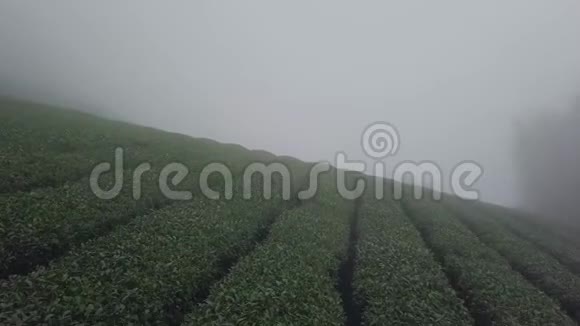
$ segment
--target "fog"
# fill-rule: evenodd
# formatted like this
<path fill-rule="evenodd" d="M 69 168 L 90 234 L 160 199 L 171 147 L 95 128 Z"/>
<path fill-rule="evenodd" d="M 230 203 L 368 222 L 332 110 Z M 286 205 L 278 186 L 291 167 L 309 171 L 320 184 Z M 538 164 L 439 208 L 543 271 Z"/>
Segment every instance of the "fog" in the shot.
<path fill-rule="evenodd" d="M 521 186 L 521 195 L 522 201 L 519 205 L 530 211 L 546 216 L 559 217 L 572 222 L 578 218 L 577 207 L 577 202 L 580 197 L 580 174 L 578 170 L 578 164 L 580 160 L 580 103 L 580 96 L 575 106 L 569 111 L 541 114 L 532 119 L 527 119 L 516 124 L 517 143 L 515 154 Z"/>
<path fill-rule="evenodd" d="M 374 161 L 363 154 L 360 143 L 364 127 L 378 120 L 395 125 L 401 138 L 399 154 L 386 160 L 389 169 L 404 160 L 437 162 L 447 176 L 456 164 L 467 159 L 478 162 L 486 171 L 476 185 L 484 200 L 517 207 L 528 203 L 524 155 L 517 154 L 523 138 L 516 128 L 517 123 L 531 125 L 541 116 L 555 111 L 567 112 L 580 92 L 580 2 L 573 0 L 515 0 L 315 1 L 135 1 L 7 1 L 0 3 L 0 94 L 71 107 L 117 119 L 269 151 L 311 161 L 333 159 L 337 151 L 345 151 L 350 159 Z"/>

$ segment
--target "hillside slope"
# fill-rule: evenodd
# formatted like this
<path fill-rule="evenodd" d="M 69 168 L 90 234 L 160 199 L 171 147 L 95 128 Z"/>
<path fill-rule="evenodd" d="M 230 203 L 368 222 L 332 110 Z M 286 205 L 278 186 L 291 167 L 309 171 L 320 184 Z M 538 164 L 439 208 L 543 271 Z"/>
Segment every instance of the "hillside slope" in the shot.
<path fill-rule="evenodd" d="M 377 201 L 371 188 L 358 200 L 342 199 L 336 188 L 336 168 L 320 175 L 318 192 L 313 198 L 300 200 L 297 191 L 308 188 L 311 163 L 275 154 L 104 119 L 70 110 L 4 99 L 0 103 L 0 325 L 259 325 L 576 325 L 580 320 L 580 251 L 573 238 L 561 237 L 515 211 L 482 203 L 468 203 L 449 196 L 442 202 L 407 198 L 396 202 L 387 190 L 387 197 Z M 281 163 L 288 167 L 292 184 L 287 198 L 283 176 L 273 174 L 271 198 L 264 198 L 265 178 L 253 174 L 248 199 L 245 195 L 244 168 L 255 162 L 266 164 Z M 113 199 L 98 198 L 91 186 L 90 173 L 99 163 L 108 162 L 114 167 L 116 149 L 123 148 L 122 178 L 117 179 L 112 171 L 102 174 L 97 183 L 102 189 L 111 189 L 119 181 L 122 187 Z M 215 172 L 208 179 L 208 186 L 221 196 L 208 199 L 206 189 L 199 182 L 201 172 L 211 163 L 223 163 L 232 174 L 232 198 L 227 197 L 228 184 Z M 186 166 L 188 173 L 180 182 L 172 182 L 179 172 L 165 173 L 166 166 Z M 169 198 L 160 180 L 167 177 L 170 190 L 190 193 L 189 197 Z M 350 185 L 359 177 L 375 182 L 370 176 L 349 174 Z M 150 169 L 141 171 L 142 163 L 150 163 Z M 392 182 L 383 180 L 388 190 Z"/>

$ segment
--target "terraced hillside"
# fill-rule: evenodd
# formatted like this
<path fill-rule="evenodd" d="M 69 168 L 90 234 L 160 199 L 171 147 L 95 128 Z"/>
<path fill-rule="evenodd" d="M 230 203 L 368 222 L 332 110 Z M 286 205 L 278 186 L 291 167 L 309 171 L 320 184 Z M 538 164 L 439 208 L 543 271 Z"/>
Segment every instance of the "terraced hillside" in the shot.
<path fill-rule="evenodd" d="M 384 199 L 376 199 L 372 190 L 355 200 L 346 200 L 337 193 L 335 168 L 318 176 L 318 192 L 310 199 L 297 194 L 310 186 L 312 164 L 273 154 L 99 118 L 78 112 L 4 99 L 0 101 L 0 325 L 478 325 L 577 325 L 580 320 L 580 248 L 574 236 L 560 236 L 567 231 L 543 227 L 536 221 L 510 209 L 482 203 L 463 202 L 448 196 L 442 203 L 427 199 L 394 201 L 388 191 Z M 115 149 L 123 148 L 122 178 L 116 180 L 113 172 L 104 173 L 98 181 L 102 189 L 109 189 L 118 181 L 124 186 L 113 199 L 97 198 L 89 184 L 92 169 L 103 161 L 115 166 Z M 288 167 L 292 186 L 288 190 L 283 175 L 272 175 L 271 199 L 262 195 L 267 190 L 266 176 L 252 175 L 249 187 L 245 167 L 256 162 L 266 164 L 281 163 Z M 205 167 L 214 162 L 224 163 L 232 173 L 232 199 L 223 177 L 215 173 L 208 178 L 208 186 L 221 195 L 210 199 L 198 181 Z M 160 179 L 168 178 L 171 191 L 189 191 L 191 195 L 172 200 L 160 186 Z M 164 168 L 171 163 L 181 163 L 190 172 L 180 181 L 178 171 L 165 176 Z M 349 174 L 350 186 L 360 177 L 374 183 L 372 177 Z M 142 163 L 150 163 L 149 169 L 142 170 Z M 382 180 L 389 190 L 390 180 Z"/>

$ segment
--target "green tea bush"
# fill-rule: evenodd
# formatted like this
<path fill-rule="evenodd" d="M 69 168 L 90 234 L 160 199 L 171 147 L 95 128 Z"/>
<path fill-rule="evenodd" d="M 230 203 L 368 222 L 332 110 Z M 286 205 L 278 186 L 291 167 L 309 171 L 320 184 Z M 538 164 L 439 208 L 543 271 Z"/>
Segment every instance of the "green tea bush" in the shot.
<path fill-rule="evenodd" d="M 512 267 L 523 275 L 533 284 L 559 302 L 576 320 L 580 322 L 580 278 L 574 274 L 550 255 L 540 250 L 533 244 L 515 235 L 484 212 L 476 209 L 469 209 L 464 206 L 453 205 L 453 210 L 462 221 L 486 244 L 497 251 L 509 261 Z"/>
<path fill-rule="evenodd" d="M 550 229 L 535 223 L 528 217 L 518 212 L 511 211 L 507 209 L 500 209 L 497 207 L 489 205 L 479 205 L 472 208 L 484 210 L 486 215 L 494 219 L 502 224 L 519 237 L 523 238 L 536 245 L 556 258 L 561 263 L 573 271 L 576 275 L 580 275 L 580 248 L 575 241 L 570 241 L 561 235 L 556 233 Z"/>
<path fill-rule="evenodd" d="M 348 245 L 349 222 L 353 209 L 353 203 L 339 198 L 335 191 L 331 191 L 326 186 L 326 190 L 319 194 L 318 198 L 284 214 L 273 226 L 269 239 L 250 255 L 241 260 L 224 280 L 213 287 L 209 297 L 205 303 L 195 309 L 186 319 L 185 325 L 344 325 L 344 316 L 340 295 L 336 288 L 337 276 L 340 264 L 345 258 Z"/>
<path fill-rule="evenodd" d="M 401 210 L 398 203 L 391 200 L 379 201 L 366 197 L 359 211 L 359 238 L 356 258 L 354 285 L 357 298 L 363 308 L 363 325 L 473 325 L 473 321 L 447 280 L 443 271 L 423 242 L 420 235 Z"/>
<path fill-rule="evenodd" d="M 404 200 L 404 206 L 410 217 L 423 234 L 426 242 L 440 258 L 446 272 L 452 279 L 466 300 L 471 313 L 479 322 L 500 325 L 536 325 L 541 326 L 572 325 L 576 324 L 560 309 L 558 304 L 528 282 L 519 274 L 513 270 L 508 262 L 495 251 L 489 248 L 447 210 L 441 204 L 425 200 L 416 201 L 410 200 Z"/>
<path fill-rule="evenodd" d="M 278 196 L 268 201 L 258 197 L 250 201 L 238 198 L 231 201 L 214 201 L 198 198 L 192 201 L 167 207 L 135 219 L 130 223 L 120 227 L 108 235 L 89 242 L 71 251 L 62 258 L 25 276 L 15 276 L 0 282 L 0 324 L 5 325 L 114 325 L 147 325 L 172 324 L 180 321 L 183 315 L 195 302 L 194 298 L 202 296 L 207 287 L 224 273 L 224 262 L 231 261 L 253 249 L 256 237 L 266 229 L 276 215 L 289 205 Z"/>

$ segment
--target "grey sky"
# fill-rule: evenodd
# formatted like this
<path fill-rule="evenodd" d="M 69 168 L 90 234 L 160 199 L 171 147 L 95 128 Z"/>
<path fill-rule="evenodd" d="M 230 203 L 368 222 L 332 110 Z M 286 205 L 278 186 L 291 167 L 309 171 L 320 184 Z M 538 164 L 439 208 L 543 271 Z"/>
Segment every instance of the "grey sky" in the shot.
<path fill-rule="evenodd" d="M 485 176 L 478 182 L 484 199 L 514 205 L 518 199 L 512 152 L 512 123 L 537 111 L 565 108 L 578 93 L 580 85 L 580 2 L 573 0 L 537 0 L 295 1 L 96 1 L 91 3 L 76 1 L 4 1 L 0 2 L 0 93 L 65 105 L 160 128 L 295 156 L 307 160 L 331 159 L 337 150 L 346 151 L 353 158 L 364 158 L 359 145 L 362 128 L 375 121 L 387 121 L 398 127 L 402 141 L 399 155 L 388 162 L 390 166 L 403 159 L 436 161 L 448 172 L 460 160 L 475 160 L 485 167 Z"/>

